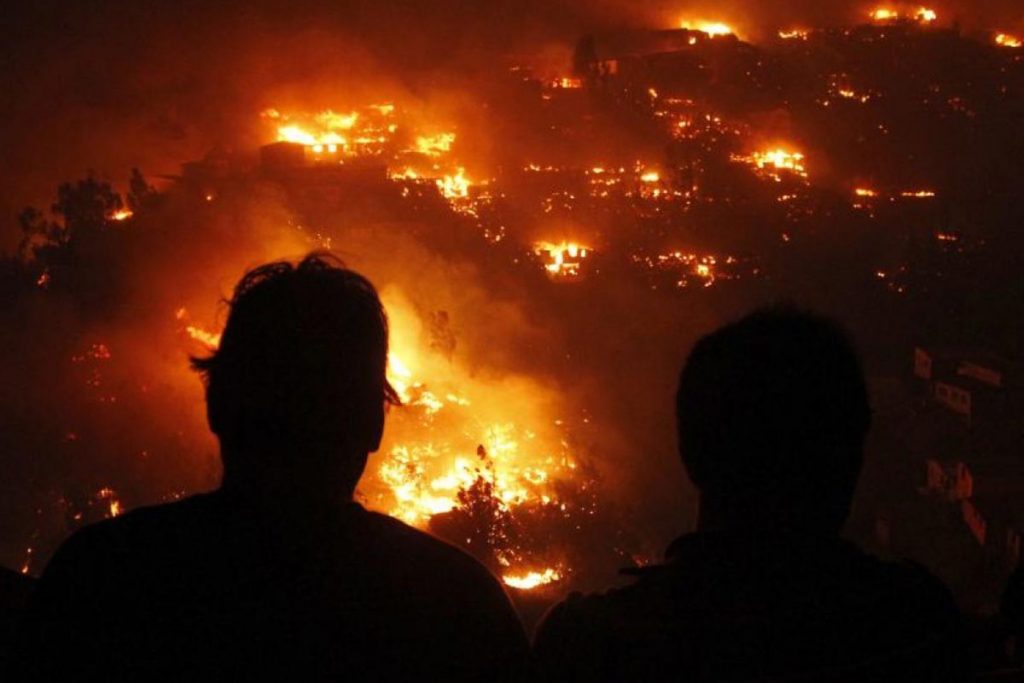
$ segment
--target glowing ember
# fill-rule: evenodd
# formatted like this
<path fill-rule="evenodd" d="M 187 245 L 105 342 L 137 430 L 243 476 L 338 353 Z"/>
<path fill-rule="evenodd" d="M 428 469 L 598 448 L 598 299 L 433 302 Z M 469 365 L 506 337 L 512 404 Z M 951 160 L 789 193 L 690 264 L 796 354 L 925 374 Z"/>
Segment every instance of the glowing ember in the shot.
<path fill-rule="evenodd" d="M 132 211 L 128 209 L 119 209 L 111 214 L 109 217 L 111 220 L 120 222 L 125 220 L 129 218 L 133 215 Z"/>
<path fill-rule="evenodd" d="M 550 82 L 549 87 L 557 89 L 581 89 L 583 85 L 581 78 L 561 77 Z"/>
<path fill-rule="evenodd" d="M 898 11 L 890 8 L 877 8 L 871 12 L 871 18 L 877 22 L 884 22 L 899 20 L 900 15 Z"/>
<path fill-rule="evenodd" d="M 531 571 L 524 573 L 510 573 L 502 576 L 503 582 L 510 587 L 522 590 L 529 590 L 560 581 L 563 577 L 562 573 L 557 569 L 553 568 L 547 568 L 542 571 Z"/>
<path fill-rule="evenodd" d="M 1021 39 L 1013 35 L 1002 33 L 995 35 L 994 42 L 1000 46 L 1010 48 L 1020 48 L 1024 43 Z"/>
<path fill-rule="evenodd" d="M 928 190 L 913 190 L 911 191 L 905 191 L 900 193 L 900 196 L 904 198 L 933 198 L 937 195 L 934 191 Z"/>
<path fill-rule="evenodd" d="M 878 196 L 878 192 L 874 190 L 866 188 L 855 188 L 855 194 L 859 197 L 868 197 L 870 198 Z"/>
<path fill-rule="evenodd" d="M 591 251 L 589 248 L 574 242 L 564 242 L 559 243 L 539 242 L 534 245 L 534 254 L 546 257 L 545 270 L 554 277 L 574 278 L 579 276 L 582 261 L 587 258 Z"/>
<path fill-rule="evenodd" d="M 736 34 L 731 26 L 722 22 L 700 21 L 692 21 L 685 20 L 680 23 L 680 28 L 687 30 L 698 31 L 706 34 L 711 37 L 731 35 Z"/>
<path fill-rule="evenodd" d="M 123 510 L 120 502 L 115 491 L 108 487 L 104 487 L 97 492 L 95 497 L 97 502 L 107 505 L 103 516 L 111 518 L 121 514 Z"/>
<path fill-rule="evenodd" d="M 781 30 L 777 33 L 779 37 L 784 40 L 807 40 L 810 34 L 810 30 L 795 28 L 788 30 Z"/>
<path fill-rule="evenodd" d="M 655 183 L 659 182 L 660 178 L 660 174 L 656 171 L 646 171 L 640 176 L 640 180 L 645 183 Z"/>

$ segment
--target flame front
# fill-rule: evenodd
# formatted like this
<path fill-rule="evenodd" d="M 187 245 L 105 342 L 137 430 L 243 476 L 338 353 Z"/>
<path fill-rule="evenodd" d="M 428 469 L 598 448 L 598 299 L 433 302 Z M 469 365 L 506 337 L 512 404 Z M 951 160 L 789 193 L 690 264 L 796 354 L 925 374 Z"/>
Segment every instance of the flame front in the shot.
<path fill-rule="evenodd" d="M 502 581 L 507 585 L 513 588 L 524 590 L 531 590 L 546 585 L 558 582 L 563 578 L 562 572 L 558 569 L 549 567 L 541 571 L 529 571 L 525 573 L 510 573 L 502 575 Z"/>
<path fill-rule="evenodd" d="M 696 21 L 686 20 L 680 21 L 680 28 L 687 30 L 703 32 L 710 37 L 714 37 L 730 35 L 734 35 L 736 31 L 729 25 L 720 21 L 710 21 L 700 20 Z"/>

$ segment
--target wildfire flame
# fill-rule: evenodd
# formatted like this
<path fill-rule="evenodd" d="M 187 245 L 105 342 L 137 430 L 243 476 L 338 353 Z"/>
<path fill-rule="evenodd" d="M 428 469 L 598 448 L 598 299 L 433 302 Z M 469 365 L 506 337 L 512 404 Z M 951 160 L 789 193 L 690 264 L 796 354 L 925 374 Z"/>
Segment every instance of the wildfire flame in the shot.
<path fill-rule="evenodd" d="M 750 155 L 732 155 L 732 161 L 749 164 L 760 174 L 768 177 L 778 182 L 781 181 L 781 172 L 786 171 L 806 180 L 808 176 L 804 162 L 805 158 L 803 153 L 781 147 L 752 152 Z"/>
<path fill-rule="evenodd" d="M 784 40 L 792 40 L 796 39 L 801 40 L 807 40 L 810 34 L 810 31 L 806 29 L 796 28 L 786 30 L 782 30 L 778 31 L 778 36 Z"/>
<path fill-rule="evenodd" d="M 216 350 L 219 346 L 221 339 L 221 333 L 210 332 L 202 327 L 194 324 L 186 324 L 183 329 L 189 338 L 202 344 L 209 350 Z M 182 323 L 187 323 L 189 319 L 189 315 L 186 307 L 181 307 L 176 310 L 175 315 L 176 320 Z"/>
<path fill-rule="evenodd" d="M 579 275 L 582 261 L 588 257 L 591 252 L 589 248 L 574 242 L 563 241 L 559 243 L 545 242 L 539 242 L 534 245 L 534 253 L 538 256 L 542 256 L 546 258 L 545 268 L 549 274 L 555 277 L 573 278 Z"/>
<path fill-rule="evenodd" d="M 889 23 L 899 21 L 905 18 L 914 20 L 926 24 L 935 22 L 938 18 L 937 12 L 933 9 L 925 7 L 919 7 L 906 11 L 891 7 L 880 7 L 873 10 L 870 14 L 871 19 L 877 23 Z"/>
<path fill-rule="evenodd" d="M 314 114 L 287 115 L 272 107 L 261 112 L 261 117 L 276 127 L 276 141 L 303 145 L 309 148 L 316 154 L 339 154 L 352 155 L 371 147 L 386 144 L 397 129 L 397 124 L 387 122 L 396 110 L 392 103 L 370 105 L 358 111 L 342 112 L 326 109 Z"/>
<path fill-rule="evenodd" d="M 734 35 L 735 31 L 731 26 L 725 23 L 717 21 L 696 21 L 684 20 L 680 22 L 680 28 L 687 30 L 698 31 L 704 33 L 710 37 L 714 37 L 730 35 Z"/>
<path fill-rule="evenodd" d="M 568 77 L 560 77 L 550 82 L 549 87 L 556 89 L 579 89 L 583 87 L 583 83 L 580 78 Z"/>
<path fill-rule="evenodd" d="M 442 178 L 437 180 L 437 186 L 445 197 L 449 199 L 456 199 L 468 197 L 471 182 L 465 176 L 465 169 L 460 167 L 457 171 L 455 175 L 446 175 Z"/>
<path fill-rule="evenodd" d="M 108 487 L 100 489 L 97 493 L 95 497 L 97 501 L 106 504 L 107 509 L 104 515 L 111 518 L 122 514 L 122 508 L 121 503 L 115 491 Z"/>
<path fill-rule="evenodd" d="M 1010 48 L 1020 48 L 1024 43 L 1021 39 L 1013 35 L 1004 33 L 1000 33 L 995 36 L 994 41 L 999 46 Z"/>
<path fill-rule="evenodd" d="M 509 573 L 502 576 L 503 582 L 510 587 L 523 590 L 529 590 L 560 581 L 563 577 L 562 572 L 558 569 L 549 567 L 541 571 L 531 571 L 524 573 Z"/>
<path fill-rule="evenodd" d="M 416 151 L 427 156 L 439 156 L 443 153 L 449 152 L 456 138 L 455 133 L 441 133 L 431 136 L 418 136 L 416 140 Z"/>

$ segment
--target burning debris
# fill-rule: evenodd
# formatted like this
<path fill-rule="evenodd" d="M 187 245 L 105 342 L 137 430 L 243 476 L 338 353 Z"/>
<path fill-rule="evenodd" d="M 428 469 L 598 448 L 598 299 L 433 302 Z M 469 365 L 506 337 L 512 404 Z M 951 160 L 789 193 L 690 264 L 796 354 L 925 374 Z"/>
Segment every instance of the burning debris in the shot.
<path fill-rule="evenodd" d="M 554 278 L 574 279 L 580 277 L 582 263 L 591 255 L 592 250 L 575 242 L 568 242 L 564 241 L 559 243 L 545 242 L 539 242 L 534 245 L 534 254 L 543 259 L 545 270 Z"/>

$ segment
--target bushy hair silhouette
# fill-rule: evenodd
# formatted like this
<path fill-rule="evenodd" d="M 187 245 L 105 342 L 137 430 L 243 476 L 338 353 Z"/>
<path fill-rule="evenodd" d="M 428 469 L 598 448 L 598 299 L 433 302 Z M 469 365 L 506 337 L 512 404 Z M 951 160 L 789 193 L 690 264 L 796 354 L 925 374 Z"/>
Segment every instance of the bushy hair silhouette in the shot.
<path fill-rule="evenodd" d="M 192 359 L 192 365 L 205 378 L 210 426 L 222 441 L 226 473 L 250 464 L 236 461 L 238 452 L 248 458 L 274 459 L 294 457 L 294 452 L 344 451 L 363 455 L 375 449 L 385 403 L 398 403 L 398 396 L 387 380 L 388 320 L 372 283 L 328 254 L 313 253 L 296 264 L 280 261 L 254 268 L 242 278 L 229 302 L 230 310 L 219 347 L 209 357 Z"/>

